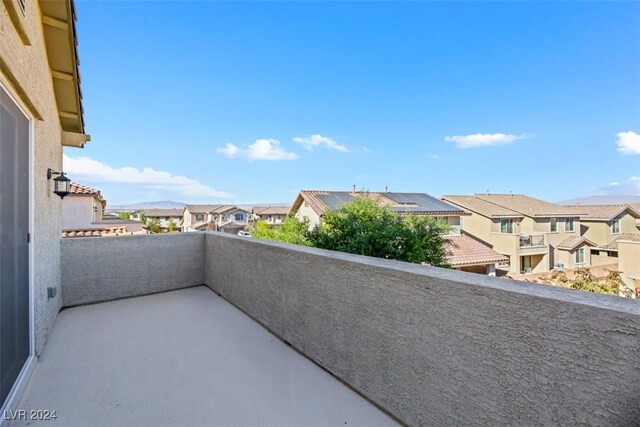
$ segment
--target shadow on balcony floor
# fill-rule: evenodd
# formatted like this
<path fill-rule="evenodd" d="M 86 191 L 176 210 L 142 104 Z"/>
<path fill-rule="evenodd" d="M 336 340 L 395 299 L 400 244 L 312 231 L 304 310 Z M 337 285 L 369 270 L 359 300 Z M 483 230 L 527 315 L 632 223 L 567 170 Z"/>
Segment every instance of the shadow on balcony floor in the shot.
<path fill-rule="evenodd" d="M 295 351 L 206 287 L 200 286 L 171 292 L 67 309 L 60 313 L 34 372 L 19 408 L 56 410 L 56 421 L 43 421 L 42 425 L 154 425 L 394 425 L 393 421 L 378 409 L 316 365 Z M 24 424 L 37 424 L 27 420 Z"/>

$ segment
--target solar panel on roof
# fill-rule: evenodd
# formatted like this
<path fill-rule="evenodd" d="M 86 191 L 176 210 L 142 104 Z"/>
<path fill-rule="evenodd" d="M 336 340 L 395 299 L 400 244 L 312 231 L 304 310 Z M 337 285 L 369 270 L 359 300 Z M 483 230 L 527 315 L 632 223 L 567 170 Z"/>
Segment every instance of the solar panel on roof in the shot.
<path fill-rule="evenodd" d="M 440 200 L 423 193 L 384 193 L 388 198 L 400 204 L 415 204 L 420 207 L 408 207 L 410 206 L 402 207 L 393 207 L 392 209 L 399 212 L 415 212 L 419 211 L 434 212 L 451 212 L 458 211 L 463 212 L 460 209 Z"/>
<path fill-rule="evenodd" d="M 334 210 L 338 208 L 341 204 L 349 202 L 354 199 L 349 193 L 343 192 L 332 192 L 326 195 L 318 195 L 318 199 L 319 198 L 326 204 L 329 209 Z"/>

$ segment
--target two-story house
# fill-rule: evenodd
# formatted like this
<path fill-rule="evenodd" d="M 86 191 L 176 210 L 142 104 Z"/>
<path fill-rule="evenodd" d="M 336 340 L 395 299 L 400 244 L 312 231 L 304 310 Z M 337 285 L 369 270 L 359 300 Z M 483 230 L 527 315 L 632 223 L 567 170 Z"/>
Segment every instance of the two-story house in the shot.
<path fill-rule="evenodd" d="M 70 193 L 62 200 L 62 237 L 106 237 L 139 234 L 146 234 L 141 223 L 136 221 L 122 219 L 115 215 L 105 215 L 104 210 L 107 203 L 100 191 L 77 183 L 71 182 Z"/>
<path fill-rule="evenodd" d="M 172 209 L 150 209 L 146 210 L 144 214 L 147 221 L 151 221 L 156 220 L 163 231 L 168 230 L 172 221 L 175 226 L 175 231 L 181 231 L 182 227 L 183 217 L 183 213 L 184 209 L 174 208 Z"/>
<path fill-rule="evenodd" d="M 600 265 L 617 264 L 619 255 L 618 241 L 625 240 L 640 241 L 640 210 L 631 205 L 575 205 L 571 208 L 580 213 L 581 235 L 586 239 L 593 242 L 594 246 L 591 250 L 591 265 Z"/>
<path fill-rule="evenodd" d="M 555 266 L 569 268 L 590 265 L 590 248 L 594 244 L 580 235 L 580 215 L 575 209 L 550 203 L 521 194 L 477 194 L 473 195 L 446 195 L 442 199 L 470 212 L 471 215 L 463 217 L 461 224 L 464 231 L 489 244 L 497 251 L 509 257 L 509 266 L 503 264 L 500 268 L 512 273 L 547 272 Z"/>
<path fill-rule="evenodd" d="M 303 190 L 299 194 L 291 208 L 291 213 L 300 220 L 308 220 L 310 229 L 321 224 L 323 215 L 328 211 L 335 209 L 343 203 L 351 201 L 356 197 L 361 197 L 373 200 L 379 205 L 403 215 L 418 215 L 438 218 L 446 222 L 450 226 L 449 241 L 446 247 L 448 254 L 448 261 L 454 269 L 471 272 L 486 274 L 494 274 L 496 263 L 508 263 L 508 258 L 492 249 L 490 245 L 461 232 L 460 226 L 461 217 L 471 215 L 464 210 L 444 201 L 435 198 L 425 193 L 365 192 L 330 191 L 320 190 Z"/>
<path fill-rule="evenodd" d="M 183 231 L 204 231 L 208 230 L 221 231 L 235 234 L 245 229 L 248 223 L 250 212 L 246 210 L 233 205 L 186 205 L 183 214 L 183 223 L 182 227 Z"/>
<path fill-rule="evenodd" d="M 258 221 L 260 220 L 271 226 L 281 225 L 284 220 L 288 215 L 291 208 L 291 206 L 257 206 L 252 208 L 251 215 L 253 221 Z"/>

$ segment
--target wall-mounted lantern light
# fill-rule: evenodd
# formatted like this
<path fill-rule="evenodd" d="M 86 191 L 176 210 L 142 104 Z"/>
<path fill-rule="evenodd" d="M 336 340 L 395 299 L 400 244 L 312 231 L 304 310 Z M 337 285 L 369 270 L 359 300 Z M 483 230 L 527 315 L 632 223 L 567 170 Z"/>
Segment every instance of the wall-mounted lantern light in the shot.
<path fill-rule="evenodd" d="M 50 180 L 53 175 L 58 175 L 54 180 L 54 193 L 58 195 L 62 199 L 70 193 L 71 184 L 71 180 L 65 176 L 64 172 L 55 172 L 50 167 L 47 171 L 47 179 Z"/>

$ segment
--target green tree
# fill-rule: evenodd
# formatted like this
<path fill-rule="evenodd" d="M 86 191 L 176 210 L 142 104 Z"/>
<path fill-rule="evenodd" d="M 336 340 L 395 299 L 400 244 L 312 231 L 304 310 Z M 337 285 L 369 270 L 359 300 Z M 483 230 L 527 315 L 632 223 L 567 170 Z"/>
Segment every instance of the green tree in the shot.
<path fill-rule="evenodd" d="M 308 220 L 304 221 L 300 221 L 293 216 L 288 216 L 279 226 L 271 227 L 264 221 L 262 220 L 257 221 L 251 230 L 251 235 L 256 238 L 276 241 L 300 245 L 310 246 L 310 243 L 306 236 L 309 226 Z"/>
<path fill-rule="evenodd" d="M 118 215 L 121 219 L 130 220 L 131 214 L 130 212 L 120 212 Z"/>
<path fill-rule="evenodd" d="M 416 263 L 426 263 L 436 266 L 447 266 L 445 245 L 447 241 L 445 234 L 448 230 L 448 225 L 442 221 L 433 218 L 401 215 L 368 199 L 359 197 L 351 202 L 343 204 L 337 209 L 328 212 L 324 215 L 322 224 L 306 235 L 313 246 L 337 251 Z"/>
<path fill-rule="evenodd" d="M 148 222 L 147 226 L 148 230 L 152 232 L 153 233 L 161 233 L 162 231 L 161 227 L 157 219 L 155 219 L 155 218 Z"/>
<path fill-rule="evenodd" d="M 147 218 L 145 213 L 143 212 L 139 214 L 140 221 L 144 224 L 148 223 L 147 222 Z"/>
<path fill-rule="evenodd" d="M 177 226 L 173 219 L 171 218 L 168 223 L 167 226 L 169 232 L 175 232 L 177 228 Z"/>

